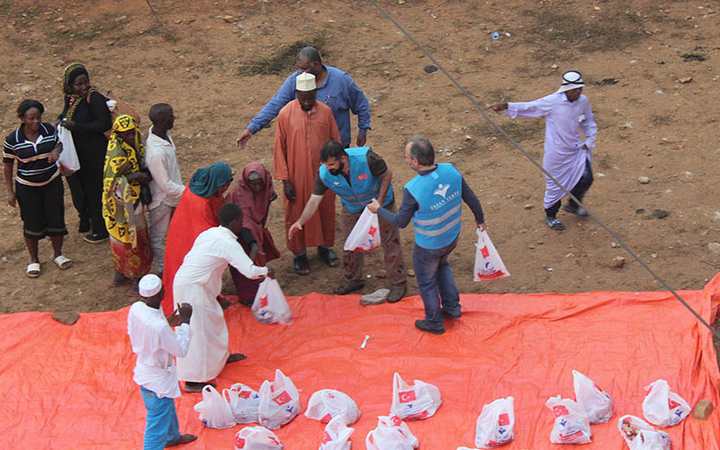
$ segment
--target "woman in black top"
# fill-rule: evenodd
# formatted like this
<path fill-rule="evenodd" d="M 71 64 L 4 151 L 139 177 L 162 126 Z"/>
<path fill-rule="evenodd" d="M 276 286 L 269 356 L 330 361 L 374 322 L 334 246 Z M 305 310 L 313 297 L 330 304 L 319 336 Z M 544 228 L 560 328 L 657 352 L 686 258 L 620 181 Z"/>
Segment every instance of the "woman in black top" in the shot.
<path fill-rule="evenodd" d="M 73 203 L 80 216 L 79 232 L 86 233 L 84 240 L 91 243 L 99 243 L 107 240 L 108 235 L 102 215 L 101 199 L 104 162 L 108 142 L 105 133 L 111 128 L 112 122 L 111 115 L 106 103 L 107 99 L 90 85 L 88 70 L 81 64 L 75 63 L 66 68 L 64 76 L 64 90 L 65 98 L 64 109 L 61 117 L 63 126 L 71 130 L 81 168 L 67 179 L 71 190 Z"/>
<path fill-rule="evenodd" d="M 8 197 L 8 203 L 12 208 L 19 204 L 23 227 L 25 242 L 30 255 L 30 262 L 26 270 L 27 276 L 34 278 L 40 276 L 40 265 L 38 255 L 38 244 L 40 239 L 49 236 L 52 243 L 55 264 L 61 269 L 68 269 L 73 262 L 62 254 L 63 239 L 67 232 L 64 219 L 63 185 L 56 162 L 62 149 L 55 129 L 51 124 L 41 122 L 44 106 L 36 100 L 23 100 L 16 111 L 22 124 L 5 138 L 3 150 L 4 173 Z M 17 169 L 13 184 L 13 169 L 17 161 Z"/>

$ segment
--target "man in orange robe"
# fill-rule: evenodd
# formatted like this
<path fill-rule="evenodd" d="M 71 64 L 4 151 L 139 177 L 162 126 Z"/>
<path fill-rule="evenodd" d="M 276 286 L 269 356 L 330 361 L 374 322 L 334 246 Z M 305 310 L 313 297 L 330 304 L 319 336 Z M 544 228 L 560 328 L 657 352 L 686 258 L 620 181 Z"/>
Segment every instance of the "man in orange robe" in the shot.
<path fill-rule="evenodd" d="M 298 220 L 313 190 L 315 176 L 319 170 L 321 149 L 328 140 L 340 140 L 340 134 L 331 110 L 328 106 L 316 99 L 316 86 L 314 74 L 302 73 L 296 77 L 296 99 L 286 105 L 278 114 L 274 148 L 274 178 L 283 180 L 286 236 L 290 226 Z M 306 276 L 310 271 L 306 248 L 310 246 L 318 246 L 318 255 L 328 265 L 334 268 L 338 263 L 338 258 L 333 250 L 335 226 L 335 195 L 329 189 L 325 194 L 317 213 L 287 243 L 287 247 L 295 256 L 293 266 L 295 272 Z"/>

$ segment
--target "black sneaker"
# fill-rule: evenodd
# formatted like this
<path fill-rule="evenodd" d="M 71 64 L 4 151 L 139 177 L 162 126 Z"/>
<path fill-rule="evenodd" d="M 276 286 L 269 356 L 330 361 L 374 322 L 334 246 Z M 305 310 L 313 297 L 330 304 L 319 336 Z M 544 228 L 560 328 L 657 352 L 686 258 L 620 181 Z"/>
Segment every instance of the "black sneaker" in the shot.
<path fill-rule="evenodd" d="M 293 269 L 296 274 L 304 276 L 310 274 L 310 268 L 308 259 L 306 255 L 300 255 L 294 257 L 293 264 Z"/>
<path fill-rule="evenodd" d="M 390 303 L 395 303 L 400 301 L 405 296 L 407 288 L 406 283 L 401 285 L 396 285 L 392 287 L 386 301 Z"/>
<path fill-rule="evenodd" d="M 462 316 L 462 312 L 459 308 L 455 310 L 449 310 L 445 309 L 444 308 L 442 312 L 445 317 L 451 319 L 458 319 Z"/>
<path fill-rule="evenodd" d="M 439 335 L 444 333 L 445 329 L 443 325 L 439 324 L 426 320 L 415 320 L 415 327 L 420 330 L 434 334 L 438 334 Z"/>
<path fill-rule="evenodd" d="M 107 241 L 109 237 L 108 234 L 92 233 L 87 233 L 83 238 L 84 241 L 93 244 L 98 244 Z"/>
<path fill-rule="evenodd" d="M 362 280 L 346 280 L 343 284 L 334 289 L 333 292 L 336 295 L 344 295 L 363 289 L 365 284 Z"/>
<path fill-rule="evenodd" d="M 545 222 L 548 227 L 553 230 L 557 231 L 561 231 L 565 230 L 565 226 L 561 221 L 556 218 L 546 217 Z"/>

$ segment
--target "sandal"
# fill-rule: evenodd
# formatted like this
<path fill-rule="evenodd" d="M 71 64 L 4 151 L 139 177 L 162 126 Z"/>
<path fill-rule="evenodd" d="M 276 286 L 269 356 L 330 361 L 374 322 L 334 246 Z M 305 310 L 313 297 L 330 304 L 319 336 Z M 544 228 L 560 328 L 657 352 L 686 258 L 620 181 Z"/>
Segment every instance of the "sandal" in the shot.
<path fill-rule="evenodd" d="M 554 218 L 546 217 L 545 222 L 548 227 L 553 230 L 557 231 L 561 231 L 565 230 L 565 226 L 564 225 L 561 221 L 556 218 Z"/>
<path fill-rule="evenodd" d="M 73 261 L 65 256 L 61 255 L 57 257 L 52 261 L 57 265 L 57 267 L 62 270 L 65 270 L 73 266 Z"/>
<path fill-rule="evenodd" d="M 26 269 L 26 275 L 30 278 L 35 278 L 39 277 L 41 272 L 41 268 L 40 263 L 35 262 L 28 264 L 28 265 Z"/>

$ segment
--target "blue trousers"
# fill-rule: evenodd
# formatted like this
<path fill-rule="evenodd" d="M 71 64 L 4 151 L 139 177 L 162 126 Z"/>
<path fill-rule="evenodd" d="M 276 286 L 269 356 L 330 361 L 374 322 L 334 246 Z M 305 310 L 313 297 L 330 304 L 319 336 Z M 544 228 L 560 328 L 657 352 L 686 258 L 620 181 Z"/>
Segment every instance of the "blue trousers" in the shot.
<path fill-rule="evenodd" d="M 452 314 L 460 312 L 459 294 L 448 259 L 451 252 L 456 248 L 457 240 L 448 246 L 440 249 L 425 249 L 415 245 L 413 251 L 413 263 L 419 290 L 424 304 L 426 320 L 436 323 L 440 328 L 443 323 L 442 310 Z"/>
<path fill-rule="evenodd" d="M 144 438 L 144 450 L 163 450 L 168 442 L 174 441 L 180 438 L 178 419 L 173 398 L 158 398 L 155 393 L 141 386 L 140 391 L 147 411 L 146 424 Z"/>

